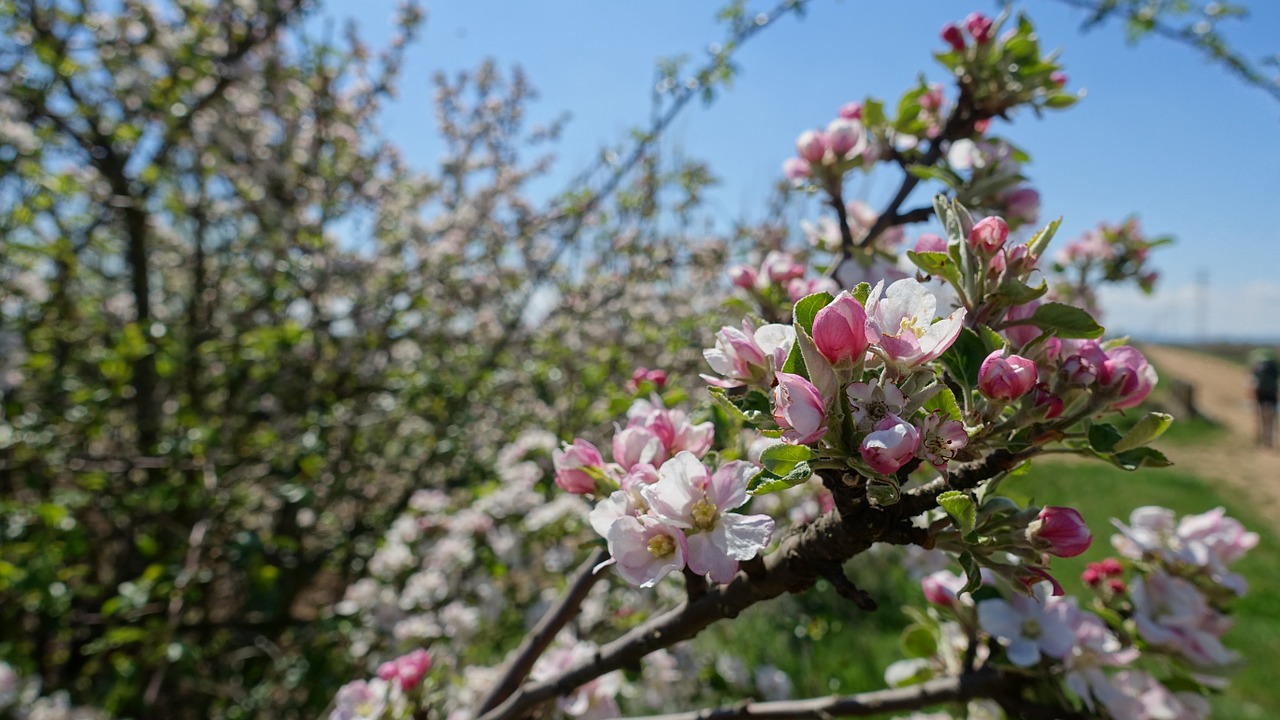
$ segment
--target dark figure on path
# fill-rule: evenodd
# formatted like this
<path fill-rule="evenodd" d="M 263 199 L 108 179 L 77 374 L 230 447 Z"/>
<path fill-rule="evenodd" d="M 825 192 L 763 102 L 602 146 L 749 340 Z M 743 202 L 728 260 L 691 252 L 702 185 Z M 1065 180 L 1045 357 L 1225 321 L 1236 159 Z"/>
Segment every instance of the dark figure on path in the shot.
<path fill-rule="evenodd" d="M 1278 383 L 1280 376 L 1280 369 L 1274 352 L 1269 350 L 1258 350 L 1252 356 L 1252 381 L 1254 396 L 1257 403 L 1258 419 L 1258 427 L 1257 444 L 1262 447 L 1275 447 L 1275 422 L 1277 405 Z"/>

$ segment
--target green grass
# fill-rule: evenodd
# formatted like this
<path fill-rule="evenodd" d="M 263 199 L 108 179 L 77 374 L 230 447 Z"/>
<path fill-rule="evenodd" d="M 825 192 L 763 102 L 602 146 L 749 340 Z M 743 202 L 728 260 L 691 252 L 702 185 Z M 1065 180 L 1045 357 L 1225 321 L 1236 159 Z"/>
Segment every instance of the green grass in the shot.
<path fill-rule="evenodd" d="M 1008 480 L 1002 490 L 1022 502 L 1033 497 L 1042 504 L 1077 506 L 1098 537 L 1090 551 L 1077 558 L 1057 560 L 1054 572 L 1070 593 L 1086 598 L 1079 576 L 1086 563 L 1112 555 L 1110 518 L 1126 519 L 1135 506 L 1162 504 L 1182 514 L 1203 512 L 1219 505 L 1262 536 L 1260 545 L 1234 568 L 1252 583 L 1249 595 L 1236 604 L 1234 629 L 1227 635 L 1227 644 L 1240 652 L 1246 661 L 1224 695 L 1213 700 L 1215 719 L 1280 718 L 1280 692 L 1271 670 L 1280 665 L 1280 576 L 1273 572 L 1280 564 L 1275 535 L 1244 503 L 1194 476 L 1171 470 L 1146 470 L 1130 474 L 1101 464 L 1041 462 L 1026 475 Z M 750 667 L 769 662 L 786 671 L 794 681 L 796 698 L 884 688 L 883 671 L 888 663 L 901 658 L 897 637 L 908 622 L 899 608 L 922 603 L 917 584 L 909 579 L 904 568 L 889 556 L 868 554 L 850 563 L 850 575 L 880 603 L 880 611 L 861 613 L 823 582 L 802 596 L 785 598 L 753 608 L 735 622 L 717 624 L 698 639 L 699 647 L 707 651 L 716 650 L 742 658 Z"/>

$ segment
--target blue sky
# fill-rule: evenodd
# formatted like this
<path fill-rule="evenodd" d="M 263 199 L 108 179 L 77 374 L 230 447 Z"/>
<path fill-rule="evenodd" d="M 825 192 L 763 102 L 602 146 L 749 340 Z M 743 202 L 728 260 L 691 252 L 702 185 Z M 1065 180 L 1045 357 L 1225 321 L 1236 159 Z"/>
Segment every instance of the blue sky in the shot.
<path fill-rule="evenodd" d="M 1280 338 L 1280 222 L 1280 102 L 1242 83 L 1188 48 L 1156 37 L 1130 47 L 1117 25 L 1080 33 L 1081 12 L 1044 0 L 1021 4 L 1039 28 L 1043 47 L 1062 49 L 1071 89 L 1088 93 L 1076 107 L 1038 119 L 1026 114 L 998 131 L 1033 155 L 1027 172 L 1043 197 L 1043 218 L 1063 215 L 1062 243 L 1102 220 L 1117 221 L 1136 213 L 1150 234 L 1174 234 L 1179 241 L 1155 257 L 1163 279 L 1156 298 L 1142 301 L 1130 292 L 1106 296 L 1109 329 L 1192 340 L 1203 328 L 1210 337 Z M 553 180 L 557 188 L 590 162 L 600 146 L 618 141 L 647 118 L 656 57 L 687 53 L 699 58 L 725 31 L 713 20 L 718 1 L 456 0 L 428 3 L 424 35 L 409 53 L 399 100 L 387 112 L 383 127 L 418 167 L 433 167 L 440 153 L 430 106 L 432 73 L 472 68 L 485 58 L 524 68 L 541 95 L 531 115 L 542 120 L 570 113 Z M 711 196 L 714 211 L 729 220 L 758 214 L 799 131 L 825 124 L 843 102 L 871 95 L 894 100 L 923 71 L 932 81 L 945 79 L 929 54 L 941 47 L 937 29 L 975 9 L 995 13 L 995 3 L 940 0 L 813 0 L 804 18 L 787 17 L 755 38 L 736 57 L 743 72 L 711 108 L 690 108 L 669 133 L 668 145 L 708 160 L 723 183 Z M 1280 3 L 1253 0 L 1251 17 L 1228 34 L 1234 46 L 1254 58 L 1279 50 Z M 396 0 L 327 0 L 317 18 L 356 19 L 366 40 L 376 45 L 388 38 Z M 888 175 L 867 186 L 864 199 L 881 205 L 897 186 Z M 1199 275 L 1207 275 L 1207 288 L 1196 287 Z"/>

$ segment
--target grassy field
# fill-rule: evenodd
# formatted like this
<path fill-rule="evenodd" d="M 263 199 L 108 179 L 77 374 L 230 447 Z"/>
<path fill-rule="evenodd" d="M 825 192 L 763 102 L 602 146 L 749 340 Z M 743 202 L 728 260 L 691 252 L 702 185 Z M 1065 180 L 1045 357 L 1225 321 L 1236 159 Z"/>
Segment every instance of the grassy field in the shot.
<path fill-rule="evenodd" d="M 1260 545 L 1234 568 L 1251 582 L 1250 594 L 1236 605 L 1235 626 L 1227 636 L 1227 645 L 1239 651 L 1246 661 L 1224 695 L 1214 699 L 1215 719 L 1280 718 L 1280 693 L 1273 675 L 1280 662 L 1280 581 L 1273 569 L 1280 567 L 1280 553 L 1269 525 L 1234 498 L 1194 476 L 1171 470 L 1148 470 L 1131 474 L 1100 464 L 1042 462 L 1029 473 L 1006 482 L 1003 490 L 1022 502 L 1033 497 L 1043 503 L 1073 505 L 1081 511 L 1097 537 L 1093 548 L 1081 557 L 1057 561 L 1055 574 L 1072 594 L 1081 594 L 1080 574 L 1086 563 L 1112 555 L 1110 518 L 1126 519 L 1134 507 L 1150 504 L 1166 505 L 1180 514 L 1201 512 L 1220 505 L 1262 536 Z M 794 681 L 796 698 L 884 688 L 882 673 L 886 664 L 902 657 L 897 646 L 900 630 L 908 624 L 899 607 L 921 602 L 918 587 L 892 557 L 859 557 L 850 567 L 851 575 L 880 602 L 881 610 L 871 614 L 859 612 L 822 583 L 800 598 L 785 598 L 747 612 L 739 622 L 719 625 L 700 639 L 703 648 L 729 648 L 750 665 L 769 663 L 784 669 Z"/>

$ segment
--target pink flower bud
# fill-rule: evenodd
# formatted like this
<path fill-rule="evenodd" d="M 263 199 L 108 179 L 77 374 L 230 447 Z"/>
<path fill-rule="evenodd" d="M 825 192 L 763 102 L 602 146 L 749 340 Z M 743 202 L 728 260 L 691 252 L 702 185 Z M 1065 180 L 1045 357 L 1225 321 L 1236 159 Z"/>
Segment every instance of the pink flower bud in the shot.
<path fill-rule="evenodd" d="M 990 19 L 980 13 L 975 12 L 967 16 L 964 22 L 966 28 L 970 34 L 978 44 L 985 44 L 991 40 L 992 22 Z"/>
<path fill-rule="evenodd" d="M 989 256 L 995 254 L 1006 242 L 1009 232 L 1008 224 L 1000 217 L 988 217 L 979 221 L 972 227 L 969 237 L 969 245 L 980 254 Z"/>
<path fill-rule="evenodd" d="M 893 415 L 889 415 L 878 424 L 876 430 L 868 434 L 861 444 L 860 453 L 863 459 L 876 471 L 887 474 L 894 473 L 909 461 L 915 453 L 920 441 L 919 431 L 912 425 Z"/>
<path fill-rule="evenodd" d="M 991 119 L 985 118 L 974 122 L 974 128 L 975 134 L 981 135 L 987 131 L 990 125 Z"/>
<path fill-rule="evenodd" d="M 1110 592 L 1116 594 L 1124 594 L 1127 590 L 1127 586 L 1123 580 L 1117 579 L 1111 579 L 1107 581 L 1107 587 Z"/>
<path fill-rule="evenodd" d="M 552 456 L 555 473 L 555 483 L 565 491 L 576 494 L 588 494 L 595 490 L 595 479 L 586 469 L 599 470 L 603 465 L 603 459 L 598 449 L 589 442 L 577 437 L 572 445 L 567 444 L 560 450 L 553 451 Z"/>
<path fill-rule="evenodd" d="M 856 363 L 863 359 L 869 345 L 866 335 L 866 313 L 864 307 L 846 290 L 839 294 L 834 301 L 818 311 L 814 319 L 812 330 L 813 340 L 820 353 L 833 365 L 846 361 Z"/>
<path fill-rule="evenodd" d="M 997 350 L 987 356 L 980 367 L 978 379 L 978 385 L 981 392 L 991 398 L 999 400 L 1010 400 L 1018 398 L 1030 391 L 1037 381 L 1037 370 L 1033 361 L 1017 355 L 1004 356 L 1003 351 Z"/>
<path fill-rule="evenodd" d="M 913 249 L 915 253 L 928 252 L 948 252 L 947 241 L 936 234 L 926 233 L 920 236 Z"/>
<path fill-rule="evenodd" d="M 864 147 L 861 123 L 857 121 L 842 118 L 838 118 L 829 124 L 826 131 L 827 143 L 832 153 L 838 158 L 843 158 Z"/>
<path fill-rule="evenodd" d="M 1041 383 L 1036 385 L 1033 391 L 1033 405 L 1043 413 L 1045 419 L 1052 419 L 1060 416 L 1065 408 L 1065 403 L 1061 398 L 1054 395 L 1050 392 L 1047 385 Z"/>
<path fill-rule="evenodd" d="M 791 157 L 784 161 L 783 168 L 784 176 L 789 180 L 795 181 L 809 177 L 811 173 L 811 168 L 809 163 L 805 160 L 799 157 Z"/>
<path fill-rule="evenodd" d="M 816 131 L 805 131 L 797 138 L 796 145 L 799 156 L 811 164 L 821 163 L 825 155 L 828 145 L 827 139 L 823 133 Z"/>
<path fill-rule="evenodd" d="M 1122 346 L 1106 351 L 1106 359 L 1102 366 L 1100 377 L 1102 384 L 1115 389 L 1118 398 L 1111 406 L 1116 409 L 1124 409 L 1136 406 L 1151 392 L 1157 381 L 1156 371 L 1149 364 L 1141 352 L 1130 346 Z"/>
<path fill-rule="evenodd" d="M 932 604 L 950 608 L 956 601 L 958 593 L 962 590 L 966 583 L 966 578 L 946 570 L 941 570 L 925 576 L 921 579 L 921 588 L 926 601 Z"/>
<path fill-rule="evenodd" d="M 942 27 L 940 35 L 943 41 L 950 45 L 953 50 L 957 52 L 962 52 L 965 48 L 965 42 L 962 34 L 960 28 L 953 23 L 948 23 Z"/>
<path fill-rule="evenodd" d="M 1060 87 L 1066 85 L 1068 81 L 1068 76 L 1064 73 L 1060 71 L 1054 71 L 1050 76 L 1050 81 L 1054 84 Z"/>
<path fill-rule="evenodd" d="M 930 111 L 935 111 L 941 108 L 945 97 L 942 85 L 937 83 L 930 85 L 929 90 L 920 97 L 919 102 L 922 109 Z"/>
<path fill-rule="evenodd" d="M 731 282 L 734 286 L 749 290 L 753 289 L 757 280 L 757 272 L 755 268 L 747 265 L 737 265 L 729 269 L 728 272 Z"/>
<path fill-rule="evenodd" d="M 1034 188 L 1020 187 L 1004 194 L 1002 198 L 1004 206 L 1005 216 L 1026 224 L 1034 223 L 1038 220 L 1041 203 L 1040 195 Z"/>
<path fill-rule="evenodd" d="M 631 426 L 615 434 L 612 446 L 614 462 L 621 466 L 624 471 L 630 471 L 634 465 L 643 463 L 655 466 L 661 465 L 667 458 L 666 448 L 660 436 L 651 429 L 639 426 Z"/>
<path fill-rule="evenodd" d="M 819 390 L 808 381 L 799 375 L 777 371 L 777 385 L 774 389 L 774 418 L 783 432 L 784 440 L 797 444 L 809 444 L 821 438 L 826 432 L 826 420 L 825 403 Z"/>
<path fill-rule="evenodd" d="M 1079 512 L 1072 508 L 1050 506 L 1042 509 L 1037 520 L 1029 524 L 1027 531 L 1027 537 L 1034 547 L 1055 556 L 1065 558 L 1080 555 L 1090 547 L 1093 537 Z"/>
<path fill-rule="evenodd" d="M 378 669 L 378 677 L 386 681 L 394 680 L 400 685 L 401 689 L 407 692 L 415 688 L 431 666 L 431 658 L 425 649 L 420 648 L 393 660 L 382 663 Z"/>
<path fill-rule="evenodd" d="M 861 103 L 855 101 L 851 101 L 841 106 L 838 112 L 838 117 L 850 120 L 861 120 L 863 115 L 863 107 Z"/>

